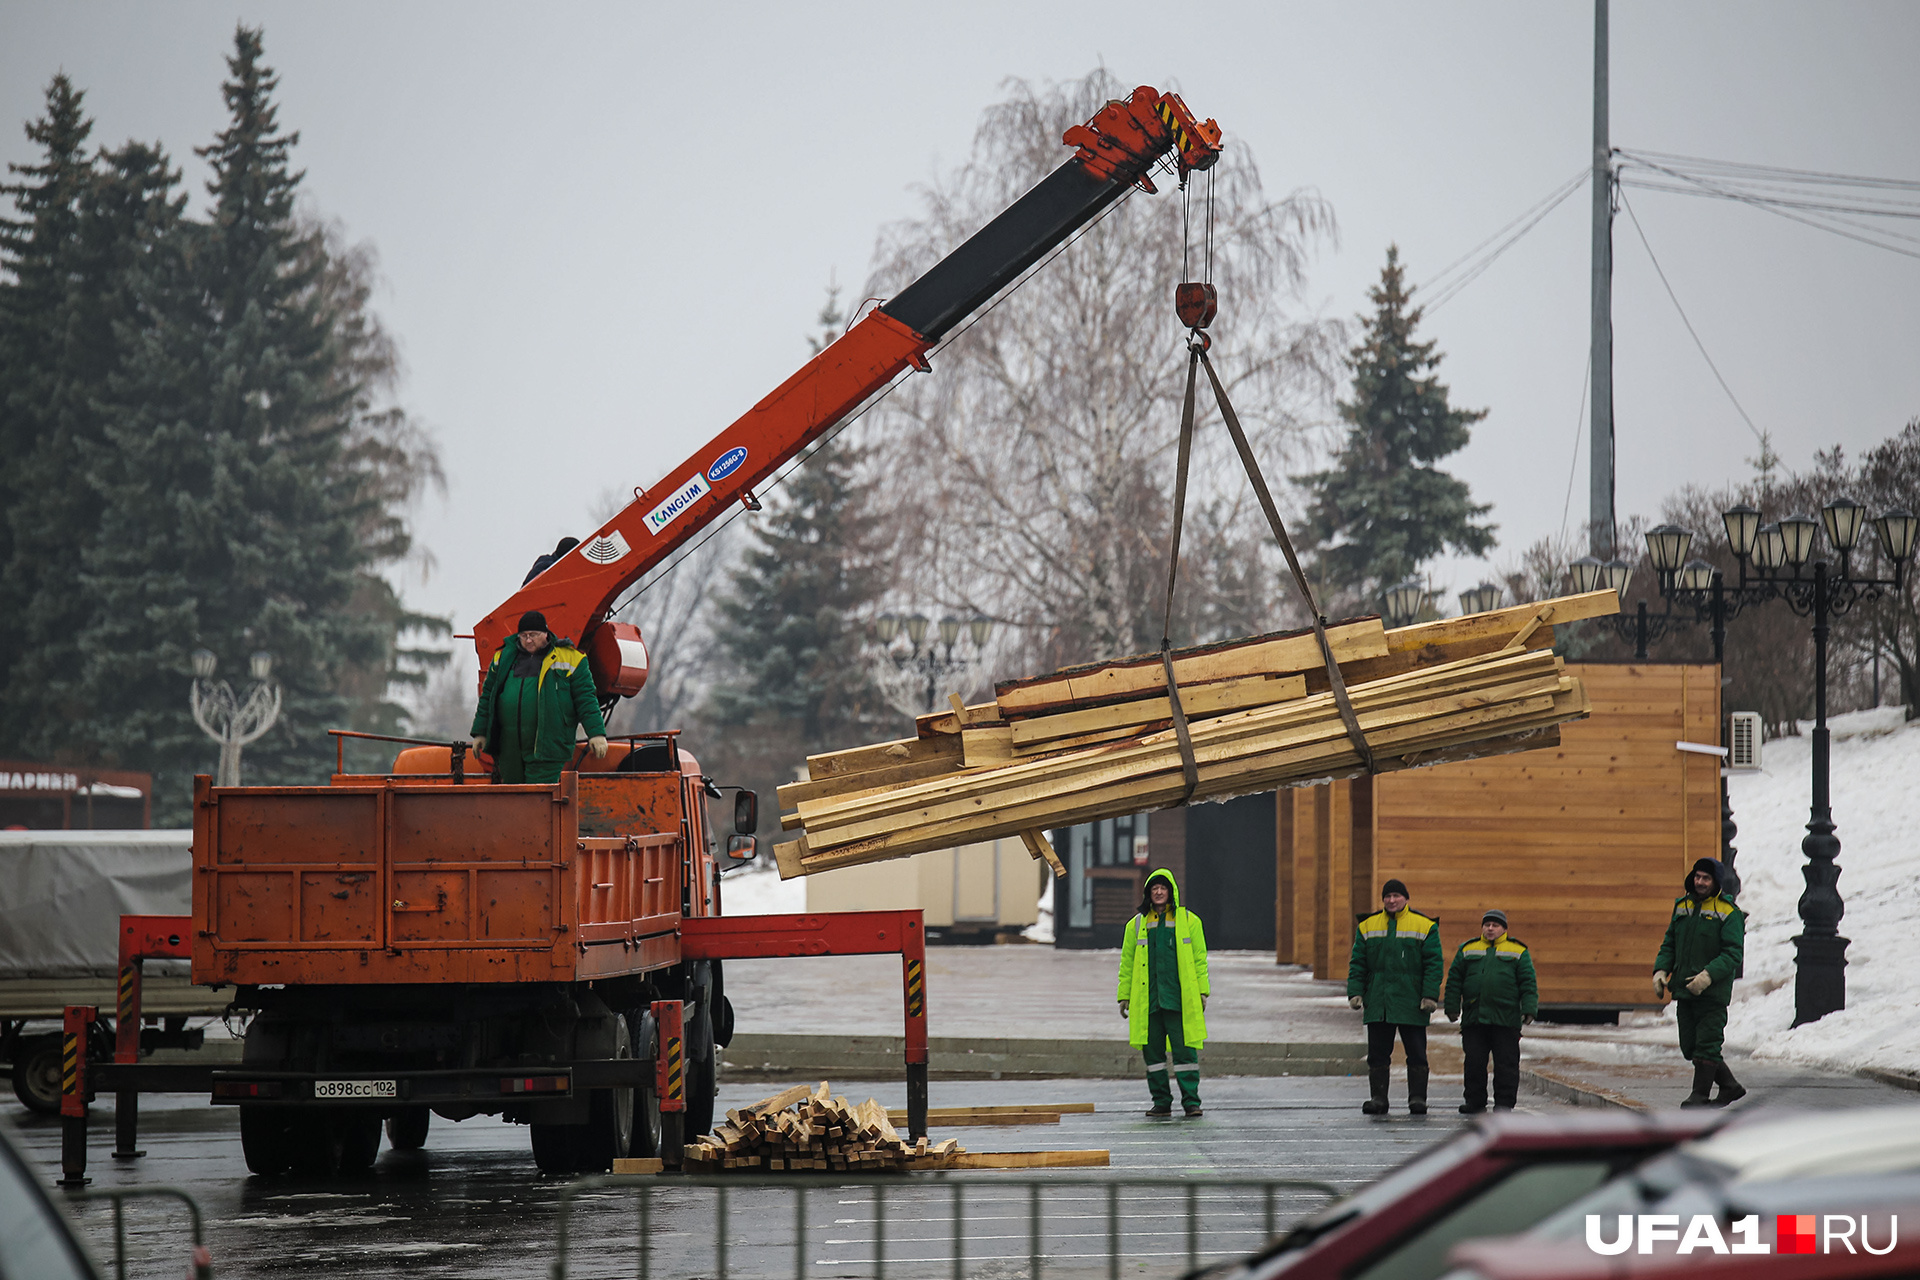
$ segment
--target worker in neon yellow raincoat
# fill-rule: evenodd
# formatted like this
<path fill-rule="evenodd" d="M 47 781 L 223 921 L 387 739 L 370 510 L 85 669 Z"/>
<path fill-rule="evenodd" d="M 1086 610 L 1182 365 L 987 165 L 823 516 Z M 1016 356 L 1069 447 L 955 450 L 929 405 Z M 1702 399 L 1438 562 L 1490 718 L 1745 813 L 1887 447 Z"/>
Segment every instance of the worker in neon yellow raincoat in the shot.
<path fill-rule="evenodd" d="M 1178 888 L 1172 873 L 1162 868 L 1148 875 L 1139 912 L 1126 926 L 1116 992 L 1122 1014 L 1129 1020 L 1129 1043 L 1142 1048 L 1152 1103 L 1148 1117 L 1171 1116 L 1169 1068 L 1178 1079 L 1185 1116 L 1201 1116 L 1198 1051 L 1206 1037 L 1205 1008 L 1209 987 L 1205 937 L 1200 917 L 1180 906 Z"/>

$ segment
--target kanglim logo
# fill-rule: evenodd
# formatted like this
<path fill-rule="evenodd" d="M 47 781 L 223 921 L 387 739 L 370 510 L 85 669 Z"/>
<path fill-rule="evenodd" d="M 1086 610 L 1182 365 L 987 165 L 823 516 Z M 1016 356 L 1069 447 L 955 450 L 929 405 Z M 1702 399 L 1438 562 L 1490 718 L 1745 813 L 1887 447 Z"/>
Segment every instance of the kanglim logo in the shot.
<path fill-rule="evenodd" d="M 1586 1215 L 1586 1243 L 1592 1252 L 1612 1256 L 1634 1251 L 1643 1255 L 1670 1252 L 1683 1255 L 1699 1252 L 1719 1254 L 1796 1254 L 1865 1253 L 1878 1256 L 1890 1253 L 1897 1243 L 1897 1216 L 1887 1216 L 1885 1246 L 1871 1245 L 1870 1215 L 1778 1215 L 1775 1219 L 1775 1243 L 1770 1245 L 1760 1240 L 1760 1217 L 1751 1215 L 1728 1223 L 1724 1232 L 1719 1219 L 1711 1215 L 1691 1215 L 1683 1232 L 1679 1215 L 1672 1214 L 1616 1215 L 1613 1239 L 1605 1238 L 1602 1215 Z"/>

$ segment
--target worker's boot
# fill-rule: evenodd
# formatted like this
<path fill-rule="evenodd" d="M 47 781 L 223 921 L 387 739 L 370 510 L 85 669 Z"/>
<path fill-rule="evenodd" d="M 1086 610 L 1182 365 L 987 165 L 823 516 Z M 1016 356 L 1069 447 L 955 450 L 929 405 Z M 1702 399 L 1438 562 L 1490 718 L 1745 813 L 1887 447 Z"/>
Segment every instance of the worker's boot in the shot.
<path fill-rule="evenodd" d="M 1694 1075 L 1691 1094 L 1679 1104 L 1682 1108 L 1697 1108 L 1712 1105 L 1712 1101 L 1710 1096 L 1715 1079 L 1717 1064 L 1706 1060 L 1697 1060 L 1693 1063 Z"/>
<path fill-rule="evenodd" d="M 1388 1089 L 1390 1077 L 1390 1068 L 1385 1067 L 1369 1068 L 1370 1098 L 1362 1106 L 1363 1113 L 1369 1115 L 1385 1115 L 1388 1110 Z"/>
<path fill-rule="evenodd" d="M 1408 1110 L 1411 1115 L 1426 1115 L 1428 1110 L 1427 1092 L 1429 1068 L 1424 1066 L 1408 1066 L 1408 1083 L 1409 1087 Z"/>
<path fill-rule="evenodd" d="M 1725 1063 L 1714 1064 L 1714 1079 L 1719 1087 L 1719 1094 L 1711 1100 L 1713 1106 L 1725 1106 L 1747 1095 L 1747 1090 L 1739 1083 Z"/>

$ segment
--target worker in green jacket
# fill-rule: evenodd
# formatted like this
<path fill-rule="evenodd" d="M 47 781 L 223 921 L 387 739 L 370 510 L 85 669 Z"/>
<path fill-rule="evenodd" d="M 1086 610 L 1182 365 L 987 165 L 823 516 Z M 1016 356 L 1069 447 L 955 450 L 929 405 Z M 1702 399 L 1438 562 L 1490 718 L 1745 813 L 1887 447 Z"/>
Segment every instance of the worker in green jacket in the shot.
<path fill-rule="evenodd" d="M 1158 869 L 1147 877 L 1139 912 L 1125 927 L 1117 987 L 1118 1004 L 1129 1025 L 1129 1044 L 1142 1048 L 1152 1105 L 1148 1117 L 1171 1116 L 1171 1089 L 1167 1078 L 1170 1048 L 1172 1071 L 1178 1078 L 1185 1116 L 1192 1118 L 1203 1114 L 1199 1088 L 1198 1049 L 1206 1038 L 1205 1005 L 1210 990 L 1204 933 L 1200 917 L 1179 906 L 1178 887 L 1170 870 Z"/>
<path fill-rule="evenodd" d="M 1462 945 L 1456 953 L 1447 978 L 1444 1006 L 1449 1021 L 1460 1021 L 1464 1064 L 1464 1098 L 1460 1114 L 1479 1114 L 1487 1109 L 1487 1071 L 1489 1055 L 1493 1066 L 1493 1106 L 1510 1111 L 1517 1104 L 1522 1026 L 1533 1022 L 1538 1008 L 1537 976 L 1528 947 L 1509 937 L 1506 913 L 1494 907 L 1483 914 L 1481 936 Z"/>
<path fill-rule="evenodd" d="M 552 635 L 541 612 L 530 611 L 521 617 L 518 630 L 499 650 L 486 673 L 471 731 L 474 752 L 491 754 L 500 783 L 555 783 L 574 755 L 576 729 L 584 725 L 589 735 L 589 746 L 596 758 L 604 758 L 608 751 L 606 729 L 587 659 L 581 651 Z"/>
<path fill-rule="evenodd" d="M 1653 987 L 1656 998 L 1674 996 L 1681 1052 L 1694 1066 L 1693 1088 L 1681 1107 L 1723 1106 L 1747 1094 L 1723 1061 L 1723 1043 L 1734 978 L 1738 976 L 1743 962 L 1745 915 L 1722 889 L 1724 871 L 1718 859 L 1700 858 L 1685 880 L 1685 892 L 1676 900 L 1666 933 L 1656 958 Z M 1710 1096 L 1716 1082 L 1720 1090 L 1718 1096 Z"/>
<path fill-rule="evenodd" d="M 1363 918 L 1356 927 L 1349 959 L 1347 991 L 1351 1008 L 1363 1011 L 1367 1032 L 1370 1097 L 1361 1110 L 1370 1116 L 1387 1113 L 1391 1058 L 1396 1032 L 1403 1043 L 1408 1073 L 1408 1111 L 1419 1116 L 1427 1113 L 1428 1062 L 1426 1040 L 1429 1015 L 1438 1007 L 1444 963 L 1436 921 L 1409 909 L 1409 893 L 1402 880 L 1388 879 L 1382 887 L 1383 910 Z"/>

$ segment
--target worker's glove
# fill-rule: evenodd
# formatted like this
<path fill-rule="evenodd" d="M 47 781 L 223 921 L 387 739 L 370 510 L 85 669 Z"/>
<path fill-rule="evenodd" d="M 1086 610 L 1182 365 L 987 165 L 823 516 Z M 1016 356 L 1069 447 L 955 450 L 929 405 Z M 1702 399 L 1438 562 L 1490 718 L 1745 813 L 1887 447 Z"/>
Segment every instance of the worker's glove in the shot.
<path fill-rule="evenodd" d="M 1360 996 L 1349 996 L 1348 1001 L 1351 1008 L 1357 1011 L 1363 1009 L 1364 1001 Z"/>
<path fill-rule="evenodd" d="M 1449 1022 L 1456 1022 L 1460 1016 L 1457 1011 L 1449 1011 L 1446 1016 Z"/>
<path fill-rule="evenodd" d="M 1420 1002 L 1420 1008 L 1421 1012 L 1430 1014 L 1439 1008 L 1439 1003 L 1436 999 L 1430 998 L 1423 998 Z"/>
<path fill-rule="evenodd" d="M 1535 1015 L 1523 1015 L 1522 1021 L 1523 1025 L 1532 1025 L 1535 1021 Z"/>
<path fill-rule="evenodd" d="M 484 735 L 474 735 L 471 739 L 471 751 L 477 755 L 485 751 L 487 739 Z"/>
<path fill-rule="evenodd" d="M 1207 993 L 1202 993 L 1201 997 L 1203 1010 L 1204 1014 L 1209 996 Z"/>
<path fill-rule="evenodd" d="M 1711 985 L 1712 979 L 1710 974 L 1703 970 L 1687 981 L 1685 985 L 1688 991 L 1696 996 L 1702 993 Z"/>
<path fill-rule="evenodd" d="M 1126 999 L 1122 999 L 1118 1001 L 1121 1014 L 1124 1018 L 1130 1017 L 1130 1001 Z"/>
<path fill-rule="evenodd" d="M 1668 985 L 1670 974 L 1666 971 L 1656 971 L 1652 977 L 1653 991 L 1656 999 L 1665 998 L 1668 993 Z"/>
<path fill-rule="evenodd" d="M 589 748 L 596 759 L 604 759 L 608 753 L 608 739 L 603 735 L 594 735 L 589 738 L 588 743 Z"/>

